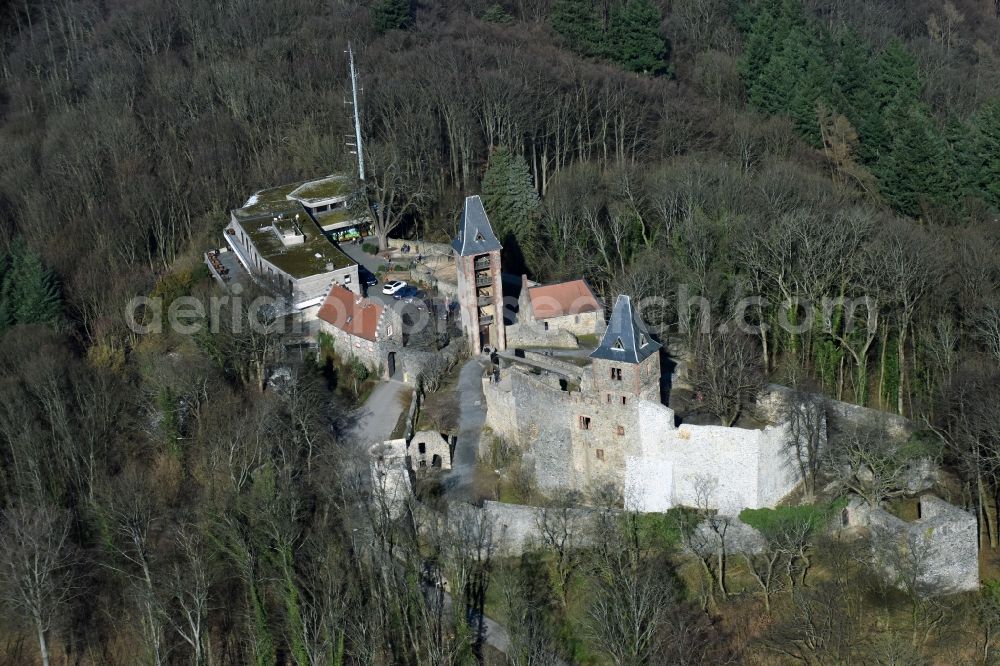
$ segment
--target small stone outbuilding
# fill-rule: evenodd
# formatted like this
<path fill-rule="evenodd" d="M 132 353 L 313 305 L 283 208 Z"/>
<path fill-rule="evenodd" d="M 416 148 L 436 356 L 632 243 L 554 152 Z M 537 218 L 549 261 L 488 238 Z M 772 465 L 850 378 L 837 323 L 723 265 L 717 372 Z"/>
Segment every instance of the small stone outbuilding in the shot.
<path fill-rule="evenodd" d="M 432 431 L 422 431 L 415 433 L 408 446 L 408 453 L 410 460 L 410 467 L 415 471 L 423 471 L 429 469 L 435 469 L 450 470 L 452 466 L 450 444 L 440 433 Z"/>

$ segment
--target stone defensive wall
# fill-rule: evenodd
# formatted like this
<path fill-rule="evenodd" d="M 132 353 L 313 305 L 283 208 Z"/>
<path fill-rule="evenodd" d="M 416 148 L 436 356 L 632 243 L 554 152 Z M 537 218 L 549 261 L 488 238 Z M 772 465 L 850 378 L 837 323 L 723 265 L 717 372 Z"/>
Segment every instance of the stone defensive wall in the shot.
<path fill-rule="evenodd" d="M 910 522 L 904 521 L 880 507 L 870 510 L 867 520 L 871 533 L 873 557 L 890 578 L 914 579 L 921 592 L 937 595 L 976 590 L 979 586 L 978 553 L 978 536 L 975 516 L 933 495 L 923 495 L 919 501 L 919 519 Z"/>
<path fill-rule="evenodd" d="M 509 347 L 520 346 L 529 346 L 573 349 L 578 346 L 577 339 L 570 331 L 554 328 L 545 331 L 541 325 L 527 322 L 518 322 L 518 323 L 506 325 L 507 335 L 507 342 Z"/>
<path fill-rule="evenodd" d="M 526 460 L 533 464 L 536 481 L 541 492 L 564 488 L 587 492 L 600 485 L 613 484 L 623 494 L 627 509 L 655 513 L 678 505 L 716 509 L 730 516 L 745 508 L 772 507 L 795 488 L 801 478 L 791 452 L 789 427 L 777 424 L 758 429 L 700 425 L 675 425 L 674 412 L 669 407 L 636 398 L 623 405 L 616 403 L 606 404 L 586 392 L 564 391 L 531 374 L 509 369 L 499 384 L 484 383 L 488 426 L 498 435 L 523 448 Z M 589 419 L 586 431 L 578 421 L 584 414 Z"/>
<path fill-rule="evenodd" d="M 505 556 L 514 556 L 544 548 L 544 534 L 545 512 L 549 511 L 558 517 L 549 518 L 550 524 L 565 528 L 570 535 L 569 542 L 575 547 L 582 547 L 591 543 L 593 519 L 599 510 L 581 507 L 548 509 L 541 507 L 489 501 L 485 501 L 481 507 L 463 503 L 449 504 L 447 523 L 453 529 L 461 529 L 463 525 L 476 524 L 489 524 L 492 530 L 491 537 L 496 552 Z"/>
<path fill-rule="evenodd" d="M 625 501 L 628 508 L 640 511 L 663 511 L 677 505 L 704 508 L 715 508 L 722 514 L 735 516 L 744 508 L 772 507 L 795 488 L 802 479 L 788 447 L 790 434 L 787 425 L 770 425 L 760 430 L 708 425 L 674 425 L 674 412 L 665 406 L 643 401 L 637 407 L 639 422 L 643 424 L 640 433 L 640 452 L 626 459 Z"/>
<path fill-rule="evenodd" d="M 905 439 L 918 429 L 909 419 L 896 414 L 824 397 L 822 401 L 828 416 L 830 429 L 841 430 L 854 426 L 869 424 L 885 428 L 886 433 L 893 437 Z M 793 389 L 775 384 L 771 384 L 766 387 L 757 401 L 758 412 L 767 419 L 773 421 L 779 420 L 781 412 L 787 407 L 788 401 L 795 393 Z"/>

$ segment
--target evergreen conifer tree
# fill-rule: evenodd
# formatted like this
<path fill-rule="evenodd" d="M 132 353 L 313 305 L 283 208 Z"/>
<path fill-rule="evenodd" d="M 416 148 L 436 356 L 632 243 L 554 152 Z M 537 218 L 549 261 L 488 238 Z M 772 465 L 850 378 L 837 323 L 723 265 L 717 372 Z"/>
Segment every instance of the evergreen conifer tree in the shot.
<path fill-rule="evenodd" d="M 857 93 L 860 99 L 855 102 L 854 116 L 848 116 L 857 129 L 862 142 L 862 157 L 869 163 L 873 163 L 888 150 L 892 140 L 891 127 L 903 119 L 893 119 L 893 113 L 908 113 L 912 106 L 919 103 L 920 84 L 915 63 L 912 58 L 898 42 L 892 42 L 876 57 L 865 91 Z"/>
<path fill-rule="evenodd" d="M 965 180 L 975 194 L 981 197 L 996 210 L 1000 210 L 1000 100 L 994 100 L 987 104 L 973 117 L 965 149 L 961 152 L 965 158 L 961 170 Z"/>
<path fill-rule="evenodd" d="M 925 105 L 915 102 L 907 105 L 902 96 L 889 107 L 890 114 L 886 127 L 889 137 L 887 148 L 880 154 L 874 168 L 882 193 L 893 208 L 907 215 L 916 216 L 921 213 L 922 203 L 949 204 L 955 184 L 946 163 L 948 148 Z"/>
<path fill-rule="evenodd" d="M 3 252 L 0 256 L 0 331 L 4 330 L 15 323 L 8 292 L 12 283 L 7 279 L 12 267 L 11 255 Z"/>
<path fill-rule="evenodd" d="M 498 4 L 494 4 L 486 10 L 482 16 L 482 20 L 489 22 L 503 25 L 507 25 L 513 22 L 513 18 L 503 7 Z"/>
<path fill-rule="evenodd" d="M 772 57 L 776 40 L 783 39 L 784 35 L 777 34 L 778 18 L 780 4 L 774 0 L 765 0 L 757 4 L 755 18 L 747 18 L 749 29 L 745 39 L 743 54 L 738 64 L 738 69 L 746 85 L 751 102 L 756 105 L 758 93 L 756 89 L 759 82 L 763 82 L 763 71 Z"/>
<path fill-rule="evenodd" d="M 54 326 L 60 324 L 62 308 L 59 290 L 53 275 L 42 263 L 40 257 L 21 243 L 15 243 L 11 251 L 8 270 L 4 274 L 2 287 L 0 287 L 0 318 L 6 319 L 7 324 L 45 323 Z"/>
<path fill-rule="evenodd" d="M 592 0 L 556 0 L 550 14 L 550 20 L 552 27 L 562 38 L 568 47 L 578 53 L 588 56 L 599 55 L 602 38 L 601 31 L 595 7 Z"/>
<path fill-rule="evenodd" d="M 380 34 L 397 29 L 406 29 L 412 25 L 413 18 L 410 0 L 380 0 L 371 7 L 371 18 L 374 29 Z"/>
<path fill-rule="evenodd" d="M 785 112 L 793 119 L 799 132 L 815 146 L 822 145 L 817 122 L 817 104 L 829 104 L 831 71 L 827 55 L 830 51 L 829 44 L 811 30 L 795 28 L 789 35 L 786 56 L 788 63 L 799 62 L 798 68 L 794 69 L 793 86 L 787 99 Z"/>
<path fill-rule="evenodd" d="M 808 107 L 808 114 L 813 122 L 808 126 L 811 130 L 815 123 L 815 112 L 816 88 L 829 86 L 828 73 L 824 81 L 825 62 L 821 61 L 823 54 L 814 36 L 815 28 L 808 24 L 799 3 L 780 0 L 768 0 L 760 4 L 760 13 L 747 40 L 747 47 L 739 67 L 747 86 L 749 99 L 754 106 L 766 112 L 793 115 L 793 98 L 798 98 L 798 106 Z M 800 128 L 804 127 L 805 112 L 801 112 L 797 118 Z"/>
<path fill-rule="evenodd" d="M 648 0 L 630 0 L 626 5 L 618 4 L 612 10 L 605 51 L 608 57 L 632 72 L 659 74 L 666 72 L 667 45 L 660 33 L 660 25 L 662 18 L 661 11 Z"/>
<path fill-rule="evenodd" d="M 528 257 L 534 249 L 537 232 L 536 212 L 539 206 L 539 197 L 533 186 L 531 176 L 527 164 L 522 156 L 513 154 L 506 147 L 498 147 L 492 154 L 482 182 L 482 196 L 484 206 L 498 237 L 504 245 L 506 253 L 516 252 Z"/>
<path fill-rule="evenodd" d="M 845 31 L 836 37 L 835 59 L 831 64 L 831 102 L 833 107 L 851 121 L 852 125 L 856 125 L 863 114 L 870 113 L 876 106 L 872 96 L 871 85 L 872 72 L 871 51 L 858 35 L 852 31 Z M 859 137 L 863 140 L 862 131 L 858 130 Z"/>

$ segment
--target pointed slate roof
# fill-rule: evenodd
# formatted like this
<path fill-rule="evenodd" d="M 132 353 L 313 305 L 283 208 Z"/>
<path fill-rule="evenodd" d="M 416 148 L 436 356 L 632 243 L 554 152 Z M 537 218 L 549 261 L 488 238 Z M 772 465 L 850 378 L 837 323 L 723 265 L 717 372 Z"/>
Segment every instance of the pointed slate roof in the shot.
<path fill-rule="evenodd" d="M 637 364 L 659 350 L 661 344 L 652 339 L 645 324 L 634 309 L 629 296 L 620 294 L 615 303 L 607 328 L 597 349 L 590 354 L 590 358 L 627 362 Z"/>
<path fill-rule="evenodd" d="M 502 249 L 502 246 L 494 234 L 480 197 L 477 195 L 466 197 L 458 238 L 451 244 L 460 256 L 469 256 Z"/>

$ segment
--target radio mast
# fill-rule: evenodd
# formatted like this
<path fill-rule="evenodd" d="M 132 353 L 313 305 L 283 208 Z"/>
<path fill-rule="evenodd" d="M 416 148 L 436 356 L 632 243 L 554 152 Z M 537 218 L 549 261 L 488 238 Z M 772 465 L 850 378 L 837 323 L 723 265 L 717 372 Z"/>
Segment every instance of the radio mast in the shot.
<path fill-rule="evenodd" d="M 351 80 L 353 107 L 353 116 L 355 132 L 355 140 L 354 144 L 348 143 L 349 146 L 354 147 L 358 158 L 358 174 L 361 181 L 365 181 L 365 171 L 363 150 L 358 99 L 357 73 L 355 67 L 352 48 L 349 42 L 348 48 L 349 62 L 349 68 Z"/>

